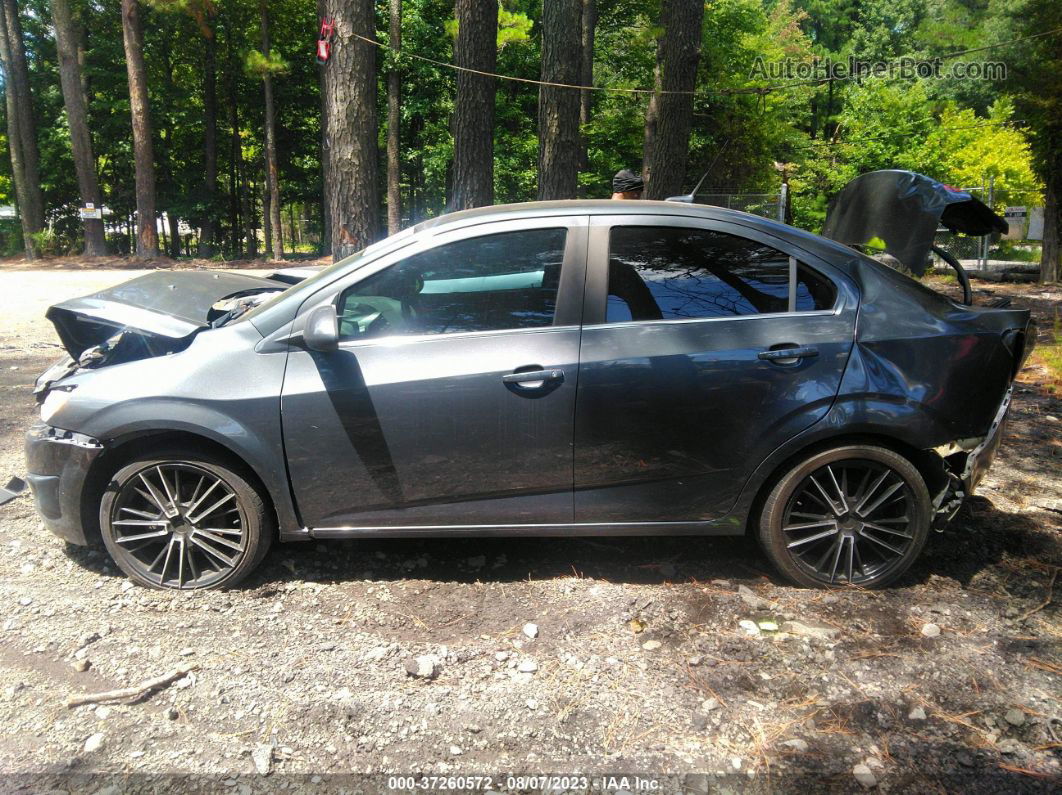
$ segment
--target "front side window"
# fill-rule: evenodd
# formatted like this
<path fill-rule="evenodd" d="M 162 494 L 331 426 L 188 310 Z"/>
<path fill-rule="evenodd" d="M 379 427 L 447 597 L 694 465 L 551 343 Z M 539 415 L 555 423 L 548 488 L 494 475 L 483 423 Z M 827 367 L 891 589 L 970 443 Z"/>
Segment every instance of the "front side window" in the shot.
<path fill-rule="evenodd" d="M 750 239 L 715 231 L 675 227 L 624 226 L 611 229 L 609 259 L 609 285 L 606 322 L 732 317 L 746 315 L 832 308 L 836 295 L 833 285 L 819 274 L 780 251 Z"/>
<path fill-rule="evenodd" d="M 342 294 L 337 306 L 341 339 L 350 340 L 397 335 L 441 334 L 550 326 L 553 321 L 566 236 L 564 227 L 499 233 L 444 244 L 401 261 L 353 285 Z"/>

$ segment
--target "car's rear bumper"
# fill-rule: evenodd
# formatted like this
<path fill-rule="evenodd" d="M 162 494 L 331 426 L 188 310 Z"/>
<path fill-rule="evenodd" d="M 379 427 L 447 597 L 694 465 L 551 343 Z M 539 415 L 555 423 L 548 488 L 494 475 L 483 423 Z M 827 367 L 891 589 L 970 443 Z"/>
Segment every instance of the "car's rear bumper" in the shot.
<path fill-rule="evenodd" d="M 966 495 L 972 494 L 992 464 L 997 453 L 1006 427 L 1008 414 L 1013 392 L 1013 385 L 1007 391 L 986 437 L 967 456 L 965 466 L 961 477 Z"/>
<path fill-rule="evenodd" d="M 37 508 L 46 527 L 60 538 L 83 546 L 89 543 L 82 523 L 82 495 L 91 465 L 104 448 L 99 441 L 85 435 L 59 429 L 37 422 L 27 432 L 25 442 L 27 477 Z"/>
<path fill-rule="evenodd" d="M 940 531 L 956 515 L 965 499 L 972 494 L 992 464 L 997 453 L 1004 433 L 1013 390 L 1010 386 L 1001 402 L 987 434 L 982 438 L 968 441 L 975 444 L 964 453 L 943 458 L 945 483 L 934 500 L 935 517 L 933 524 Z"/>

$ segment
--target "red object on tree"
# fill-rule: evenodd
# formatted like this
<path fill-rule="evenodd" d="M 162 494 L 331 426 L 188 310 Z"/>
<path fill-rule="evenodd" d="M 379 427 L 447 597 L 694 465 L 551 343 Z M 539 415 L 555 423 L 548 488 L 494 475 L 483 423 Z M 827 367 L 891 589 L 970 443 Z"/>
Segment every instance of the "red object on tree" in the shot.
<path fill-rule="evenodd" d="M 329 60 L 331 53 L 332 45 L 335 35 L 335 26 L 334 19 L 322 18 L 321 26 L 317 46 L 317 52 L 316 59 L 318 64 L 323 65 Z"/>

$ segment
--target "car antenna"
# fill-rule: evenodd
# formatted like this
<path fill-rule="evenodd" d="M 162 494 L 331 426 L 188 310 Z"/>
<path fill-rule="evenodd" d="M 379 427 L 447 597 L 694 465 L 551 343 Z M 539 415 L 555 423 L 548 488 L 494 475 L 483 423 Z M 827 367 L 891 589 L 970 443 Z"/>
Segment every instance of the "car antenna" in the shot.
<path fill-rule="evenodd" d="M 709 166 L 691 192 L 687 194 L 668 197 L 664 200 L 673 202 L 690 203 L 694 203 L 694 198 L 704 181 L 711 172 L 719 159 L 726 150 L 730 140 L 729 138 L 725 140 L 723 145 Z"/>

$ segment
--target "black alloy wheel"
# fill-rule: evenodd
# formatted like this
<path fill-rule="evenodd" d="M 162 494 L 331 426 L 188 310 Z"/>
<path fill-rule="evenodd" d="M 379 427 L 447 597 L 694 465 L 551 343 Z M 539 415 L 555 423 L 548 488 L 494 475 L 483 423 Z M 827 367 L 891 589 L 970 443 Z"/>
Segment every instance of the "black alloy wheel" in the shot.
<path fill-rule="evenodd" d="M 931 514 L 929 495 L 920 473 L 909 461 L 891 450 L 870 445 L 839 448 L 814 455 L 785 474 L 769 495 L 761 518 L 760 537 L 766 552 L 782 572 L 799 584 L 822 587 L 837 586 L 881 587 L 895 580 L 913 563 L 926 542 Z"/>

